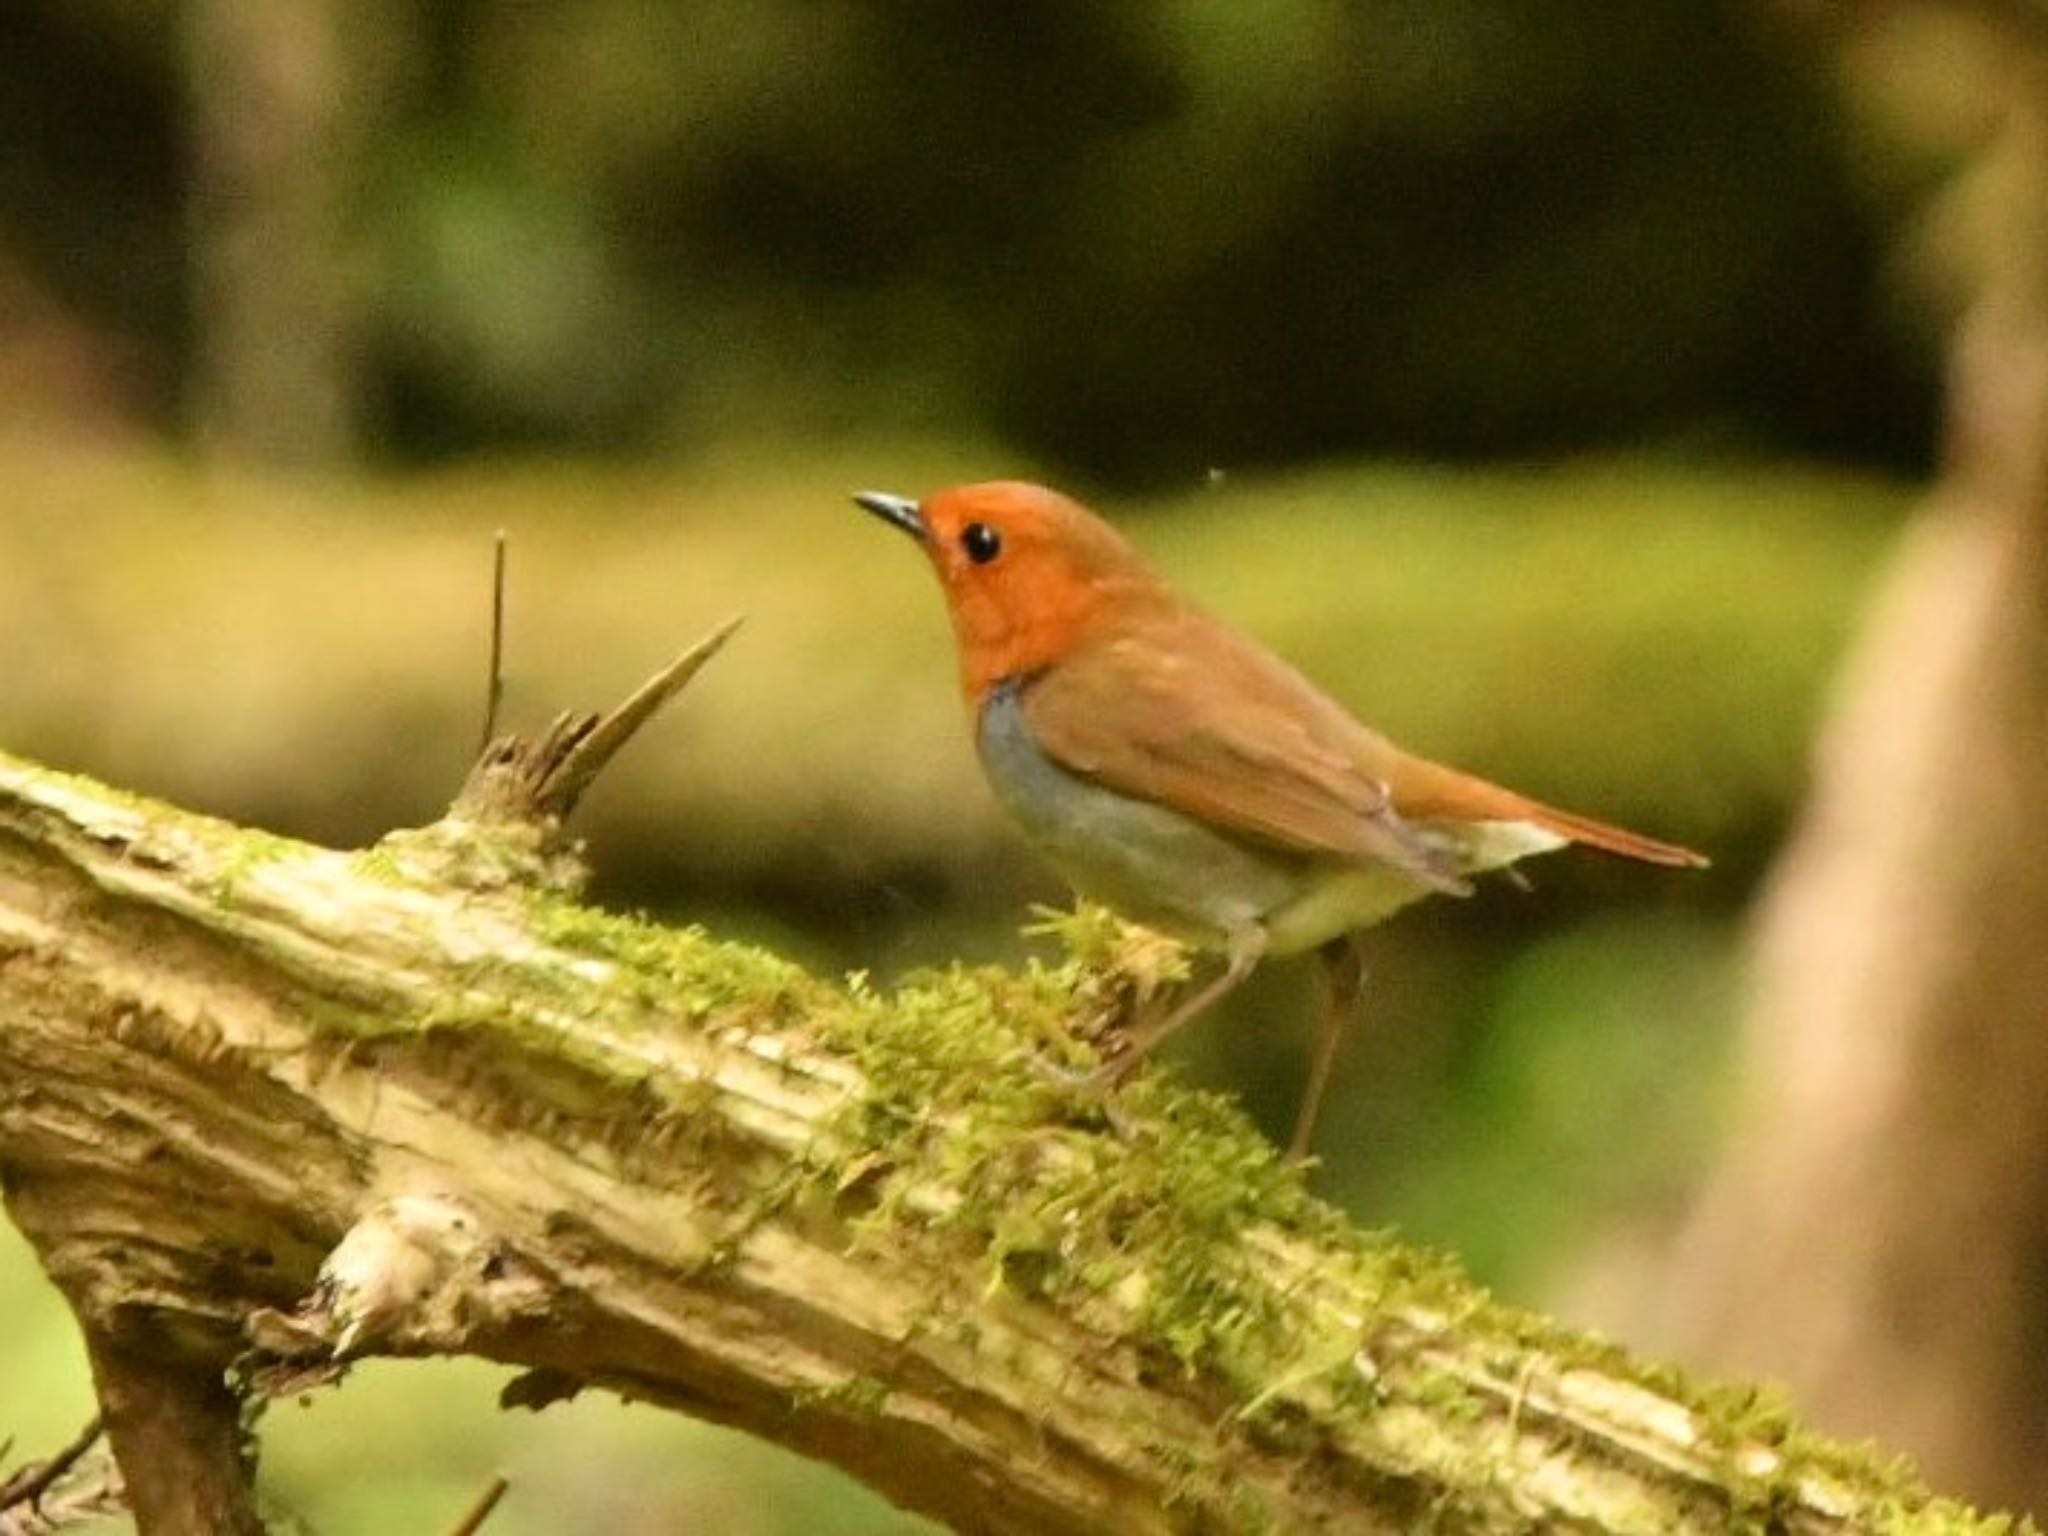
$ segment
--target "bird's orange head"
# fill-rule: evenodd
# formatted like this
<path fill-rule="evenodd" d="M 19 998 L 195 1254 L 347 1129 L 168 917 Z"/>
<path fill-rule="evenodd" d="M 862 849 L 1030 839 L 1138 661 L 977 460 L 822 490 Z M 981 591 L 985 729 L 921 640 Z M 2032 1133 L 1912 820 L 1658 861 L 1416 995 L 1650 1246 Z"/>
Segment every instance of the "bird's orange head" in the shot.
<path fill-rule="evenodd" d="M 1038 672 L 1111 627 L 1172 599 L 1129 543 L 1108 524 L 1074 500 L 1032 483 L 1004 481 L 959 486 L 934 493 L 921 502 L 877 492 L 856 493 L 856 503 L 917 539 L 931 561 L 944 591 L 959 648 L 962 683 L 972 703 L 999 681 Z"/>

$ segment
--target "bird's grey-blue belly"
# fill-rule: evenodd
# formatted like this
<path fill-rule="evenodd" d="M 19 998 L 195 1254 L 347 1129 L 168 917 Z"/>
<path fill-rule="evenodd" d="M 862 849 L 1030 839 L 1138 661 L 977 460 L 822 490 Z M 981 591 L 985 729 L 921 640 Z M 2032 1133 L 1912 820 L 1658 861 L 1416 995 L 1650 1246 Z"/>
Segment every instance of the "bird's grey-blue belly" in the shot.
<path fill-rule="evenodd" d="M 1299 953 L 1339 934 L 1374 924 L 1428 894 L 1431 889 L 1404 871 L 1375 861 L 1291 853 L 1234 839 L 1163 805 L 1119 793 L 1064 769 L 1040 749 L 1023 716 L 1018 683 L 994 689 L 981 710 L 976 743 L 995 794 L 1029 838 L 1080 894 L 1102 902 L 1132 919 L 1204 946 L 1221 947 L 1248 927 L 1262 928 L 1270 954 Z M 1494 868 L 1564 845 L 1563 837 L 1530 823 L 1502 821 L 1452 825 L 1415 823 L 1415 832 L 1446 850 L 1467 873 Z"/>
<path fill-rule="evenodd" d="M 995 689 L 980 712 L 978 746 L 986 774 L 997 796 L 1029 839 L 1078 891 L 1138 921 L 1212 947 L 1290 901 L 1301 890 L 1302 860 L 1288 855 L 1255 849 L 1235 841 L 1172 809 L 1113 791 L 1065 770 L 1040 750 L 1025 721 L 1015 684 Z"/>

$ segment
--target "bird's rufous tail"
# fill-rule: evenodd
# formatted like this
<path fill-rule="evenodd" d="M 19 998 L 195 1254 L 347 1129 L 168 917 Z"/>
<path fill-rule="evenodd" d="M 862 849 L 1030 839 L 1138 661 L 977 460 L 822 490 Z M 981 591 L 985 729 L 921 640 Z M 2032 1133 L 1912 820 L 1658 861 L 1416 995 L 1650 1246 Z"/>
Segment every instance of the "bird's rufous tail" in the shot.
<path fill-rule="evenodd" d="M 1706 867 L 1710 860 L 1691 849 L 1658 840 L 1542 803 L 1476 776 L 1425 760 L 1410 757 L 1396 761 L 1391 778 L 1396 808 L 1410 819 L 1462 821 L 1526 821 L 1573 842 L 1646 862 L 1676 867 Z"/>
<path fill-rule="evenodd" d="M 1646 862 L 1676 867 L 1703 868 L 1711 862 L 1703 855 L 1683 846 L 1664 842 L 1589 818 L 1525 799 L 1523 803 L 1523 817 L 1576 843 Z"/>

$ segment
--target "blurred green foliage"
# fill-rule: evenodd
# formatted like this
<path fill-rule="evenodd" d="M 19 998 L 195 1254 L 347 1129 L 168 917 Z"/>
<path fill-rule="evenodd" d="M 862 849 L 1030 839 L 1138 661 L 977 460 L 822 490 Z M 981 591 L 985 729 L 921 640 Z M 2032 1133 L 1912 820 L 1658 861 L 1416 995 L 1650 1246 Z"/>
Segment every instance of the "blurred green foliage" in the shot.
<path fill-rule="evenodd" d="M 1610 911 L 1550 933 L 1496 966 L 1480 983 L 1477 1027 L 1460 1031 L 1435 1092 L 1422 1094 L 1412 1150 L 1376 1178 L 1386 1194 L 1374 1207 L 1403 1228 L 1441 1233 L 1468 1263 L 1513 1293 L 1543 1294 L 1555 1286 L 1561 1262 L 1582 1269 L 1599 1264 L 1601 1249 L 1653 1238 L 1670 1211 L 1679 1208 L 1717 1149 L 1727 1021 L 1732 1015 L 1732 936 L 1724 927 L 1651 904 L 1648 910 Z"/>
<path fill-rule="evenodd" d="M 1879 305 L 1879 211 L 1858 197 L 1822 72 L 1748 0 L 1519 0 L 1152 0 L 1110 8 L 1067 0 L 841 0 L 583 1 L 368 0 L 339 8 L 362 137 L 339 248 L 367 312 L 363 388 L 386 448 L 418 456 L 502 443 L 707 445 L 756 431 L 993 433 L 1042 461 L 1119 484 L 1362 451 L 1490 457 L 1658 439 L 1752 443 L 1902 465 L 1928 445 L 1928 378 Z M 19 0 L 0 10 L 0 233 L 61 296 L 150 346 L 162 401 L 177 399 L 196 343 L 181 283 L 188 232 L 181 105 L 208 82 L 183 80 L 182 6 Z"/>
<path fill-rule="evenodd" d="M 837 454 L 746 455 L 668 471 L 513 464 L 390 482 L 308 484 L 197 470 L 164 456 L 54 452 L 24 444 L 0 454 L 17 510 L 0 527 L 0 646 L 39 659 L 0 692 L 0 725 L 10 745 L 209 809 L 331 842 L 359 842 L 438 813 L 476 745 L 491 531 L 511 535 L 508 723 L 530 725 L 563 706 L 605 704 L 728 613 L 748 612 L 750 625 L 587 807 L 600 865 L 627 895 L 728 902 L 751 891 L 831 906 L 843 941 L 848 904 L 895 878 L 988 912 L 1015 911 L 1022 858 L 980 785 L 957 695 L 943 609 L 924 563 L 847 504 L 848 487 L 873 482 L 914 492 L 1001 463 L 986 448 L 878 444 Z M 1635 460 L 1477 474 L 1362 466 L 1251 480 L 1110 511 L 1189 593 L 1272 644 L 1401 743 L 1568 805 L 1712 848 L 1737 877 L 1760 861 L 1798 797 L 1815 702 L 1904 497 L 1883 483 L 1803 471 Z"/>

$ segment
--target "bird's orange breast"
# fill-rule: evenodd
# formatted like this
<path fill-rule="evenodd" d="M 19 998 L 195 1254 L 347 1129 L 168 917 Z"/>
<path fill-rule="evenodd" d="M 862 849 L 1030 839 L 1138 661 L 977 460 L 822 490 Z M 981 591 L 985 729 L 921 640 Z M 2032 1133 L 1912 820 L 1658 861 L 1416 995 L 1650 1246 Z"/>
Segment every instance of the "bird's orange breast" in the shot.
<path fill-rule="evenodd" d="M 1053 665 L 1086 641 L 1106 620 L 1110 598 L 1092 582 L 1067 579 L 1059 572 L 1034 572 L 1021 564 L 1002 571 L 971 571 L 945 587 L 958 648 L 961 684 L 970 704 L 978 706 L 992 687 L 1008 679 L 1029 676 Z"/>

